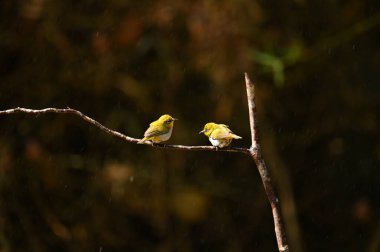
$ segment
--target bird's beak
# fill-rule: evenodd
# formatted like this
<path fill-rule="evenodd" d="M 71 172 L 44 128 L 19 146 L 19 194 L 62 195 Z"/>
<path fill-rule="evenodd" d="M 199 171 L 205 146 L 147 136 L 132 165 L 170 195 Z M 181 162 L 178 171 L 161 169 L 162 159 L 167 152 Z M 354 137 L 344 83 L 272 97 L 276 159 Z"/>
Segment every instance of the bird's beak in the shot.
<path fill-rule="evenodd" d="M 198 133 L 201 134 L 205 132 L 205 130 L 203 130 Z"/>
<path fill-rule="evenodd" d="M 173 118 L 172 117 L 173 121 L 178 121 L 178 119 L 177 118 Z"/>

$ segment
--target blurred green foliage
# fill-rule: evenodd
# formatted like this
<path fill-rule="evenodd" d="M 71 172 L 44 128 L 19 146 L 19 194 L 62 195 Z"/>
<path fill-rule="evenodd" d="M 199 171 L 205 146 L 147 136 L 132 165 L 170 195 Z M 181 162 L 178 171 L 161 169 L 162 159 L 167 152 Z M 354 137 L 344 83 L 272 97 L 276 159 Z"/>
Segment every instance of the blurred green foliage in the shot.
<path fill-rule="evenodd" d="M 109 127 L 134 137 L 141 137 L 149 122 L 167 112 L 181 120 L 176 124 L 170 143 L 193 145 L 208 144 L 207 139 L 197 134 L 205 122 L 213 121 L 227 124 L 244 139 L 234 142 L 235 146 L 249 146 L 249 126 L 243 72 L 249 72 L 256 83 L 260 133 L 265 157 L 279 192 L 292 251 L 380 251 L 380 136 L 379 132 L 380 88 L 380 29 L 380 2 L 375 0 L 323 1 L 291 0 L 155 1 L 141 0 L 83 1 L 3 0 L 0 4 L 0 109 L 22 106 L 30 108 L 71 107 L 79 110 Z M 115 139 L 71 115 L 46 115 L 37 117 L 19 114 L 0 118 L 0 251 L 276 251 L 276 244 L 271 213 L 259 176 L 251 159 L 240 154 L 172 151 L 139 146 Z"/>

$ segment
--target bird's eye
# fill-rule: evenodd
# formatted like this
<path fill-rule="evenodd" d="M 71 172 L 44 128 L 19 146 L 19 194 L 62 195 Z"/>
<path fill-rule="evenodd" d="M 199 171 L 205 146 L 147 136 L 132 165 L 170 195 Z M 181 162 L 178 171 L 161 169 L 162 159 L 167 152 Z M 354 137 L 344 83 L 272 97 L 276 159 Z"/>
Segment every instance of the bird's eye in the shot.
<path fill-rule="evenodd" d="M 167 124 L 168 124 L 172 121 L 169 119 L 164 122 Z"/>

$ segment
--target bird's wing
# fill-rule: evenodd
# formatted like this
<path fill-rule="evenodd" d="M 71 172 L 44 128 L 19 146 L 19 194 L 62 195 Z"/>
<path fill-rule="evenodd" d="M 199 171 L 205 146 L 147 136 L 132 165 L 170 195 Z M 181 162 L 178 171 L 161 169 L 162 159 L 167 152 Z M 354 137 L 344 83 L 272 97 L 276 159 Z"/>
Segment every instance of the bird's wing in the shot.
<path fill-rule="evenodd" d="M 213 131 L 210 136 L 211 138 L 216 139 L 220 139 L 231 138 L 231 132 L 228 128 L 222 127 L 220 127 L 214 130 Z"/>
<path fill-rule="evenodd" d="M 151 137 L 161 135 L 167 133 L 168 133 L 169 129 L 160 124 L 156 122 L 152 122 L 150 125 L 150 127 L 145 131 L 144 136 L 145 137 Z"/>

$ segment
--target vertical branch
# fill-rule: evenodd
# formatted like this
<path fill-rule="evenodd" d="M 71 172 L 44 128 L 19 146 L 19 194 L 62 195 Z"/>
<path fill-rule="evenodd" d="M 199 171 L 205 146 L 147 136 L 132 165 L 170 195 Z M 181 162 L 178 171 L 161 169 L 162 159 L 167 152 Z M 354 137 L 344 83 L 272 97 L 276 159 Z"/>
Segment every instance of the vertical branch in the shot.
<path fill-rule="evenodd" d="M 255 96 L 254 91 L 254 84 L 249 78 L 248 74 L 245 72 L 245 77 L 247 92 L 248 103 L 250 120 L 250 124 L 252 144 L 250 150 L 250 154 L 255 162 L 260 174 L 263 184 L 266 193 L 270 204 L 271 205 L 278 248 L 280 252 L 288 252 L 289 248 L 286 237 L 284 226 L 281 215 L 279 200 L 274 189 L 269 173 L 264 160 L 261 154 L 261 149 L 259 143 L 258 129 L 257 125 L 256 112 Z"/>
<path fill-rule="evenodd" d="M 249 111 L 249 116 L 251 135 L 251 149 L 253 149 L 257 146 L 256 131 L 257 133 L 256 118 L 256 106 L 255 102 L 254 85 L 250 80 L 248 75 L 249 74 L 245 73 L 245 78 L 246 86 Z"/>

